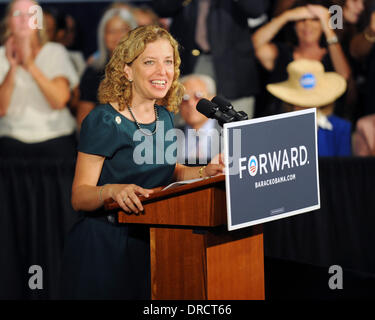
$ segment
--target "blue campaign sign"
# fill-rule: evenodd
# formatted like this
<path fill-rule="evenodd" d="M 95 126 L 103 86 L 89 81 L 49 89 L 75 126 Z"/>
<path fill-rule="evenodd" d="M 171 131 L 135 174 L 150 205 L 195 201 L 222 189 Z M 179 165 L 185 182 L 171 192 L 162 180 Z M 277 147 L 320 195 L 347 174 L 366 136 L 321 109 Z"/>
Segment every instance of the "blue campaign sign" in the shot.
<path fill-rule="evenodd" d="M 286 113 L 274 116 L 224 124 L 224 151 L 226 167 L 226 186 L 228 225 L 228 230 L 232 230 L 266 222 L 318 209 L 320 208 L 317 144 L 316 109 L 310 108 L 305 110 Z"/>

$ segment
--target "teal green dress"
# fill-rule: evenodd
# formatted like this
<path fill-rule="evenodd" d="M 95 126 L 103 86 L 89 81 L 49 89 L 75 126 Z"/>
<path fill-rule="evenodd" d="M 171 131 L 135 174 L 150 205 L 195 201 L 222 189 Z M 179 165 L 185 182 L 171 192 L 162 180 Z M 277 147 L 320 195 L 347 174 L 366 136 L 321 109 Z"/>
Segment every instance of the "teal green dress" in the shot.
<path fill-rule="evenodd" d="M 150 260 L 149 235 L 147 226 L 137 225 L 115 224 L 108 219 L 105 211 L 101 208 L 93 212 L 86 212 L 82 213 L 83 218 L 72 230 L 67 237 L 64 250 L 62 269 L 62 297 L 66 299 L 150 299 Z M 82 123 L 78 151 L 89 154 L 104 156 L 105 158 L 98 185 L 111 184 L 135 184 L 145 188 L 152 188 L 165 185 L 171 182 L 176 163 L 176 156 L 173 121 L 173 114 L 161 106 L 156 106 L 159 119 L 156 132 L 153 136 L 144 135 L 138 128 L 135 122 L 129 120 L 107 103 L 94 108 Z M 150 132 L 154 131 L 157 122 L 149 124 L 141 124 L 142 130 Z"/>

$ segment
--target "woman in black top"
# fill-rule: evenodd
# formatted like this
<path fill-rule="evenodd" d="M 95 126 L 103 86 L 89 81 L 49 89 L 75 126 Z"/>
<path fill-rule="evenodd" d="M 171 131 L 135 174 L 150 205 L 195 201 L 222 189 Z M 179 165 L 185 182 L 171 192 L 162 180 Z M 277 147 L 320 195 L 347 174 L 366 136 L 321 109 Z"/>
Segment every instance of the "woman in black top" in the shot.
<path fill-rule="evenodd" d="M 280 82 L 287 79 L 286 66 L 294 60 L 301 59 L 309 59 L 321 61 L 324 66 L 326 71 L 335 71 L 348 80 L 351 74 L 351 69 L 333 29 L 329 26 L 330 15 L 328 9 L 323 6 L 314 4 L 309 4 L 313 1 L 299 1 L 293 8 L 284 12 L 279 16 L 274 18 L 255 32 L 252 38 L 257 57 L 261 64 L 270 74 L 268 83 Z M 293 30 L 296 36 L 296 44 L 276 43 L 272 41 L 282 28 L 289 22 L 293 23 Z M 271 113 L 277 113 L 281 111 L 279 107 L 269 112 Z M 326 40 L 322 41 L 323 34 Z M 328 46 L 323 45 L 326 42 Z"/>

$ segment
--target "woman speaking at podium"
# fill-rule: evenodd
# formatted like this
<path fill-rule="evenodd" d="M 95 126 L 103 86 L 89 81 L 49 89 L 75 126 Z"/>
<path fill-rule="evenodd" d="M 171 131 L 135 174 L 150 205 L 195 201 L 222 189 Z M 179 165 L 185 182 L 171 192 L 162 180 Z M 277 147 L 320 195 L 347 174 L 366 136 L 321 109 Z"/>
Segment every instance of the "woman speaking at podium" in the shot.
<path fill-rule="evenodd" d="M 178 44 L 167 31 L 157 26 L 147 26 L 134 29 L 120 42 L 106 68 L 105 77 L 99 87 L 99 100 L 101 104 L 94 108 L 82 123 L 75 175 L 72 190 L 72 204 L 75 210 L 82 212 L 83 219 L 71 230 L 65 245 L 62 272 L 62 288 L 63 298 L 72 299 L 150 299 L 150 257 L 148 228 L 142 226 L 117 224 L 111 216 L 106 215 L 103 209 L 103 201 L 108 198 L 114 199 L 125 212 L 139 213 L 143 208 L 138 196 L 148 196 L 153 192 L 152 188 L 168 184 L 172 180 L 183 180 L 216 175 L 223 172 L 223 162 L 211 163 L 201 168 L 187 167 L 167 159 L 166 152 L 172 141 L 164 141 L 165 133 L 173 127 L 173 115 L 177 110 L 183 96 L 183 86 L 178 82 L 180 61 L 178 50 Z M 135 152 L 139 146 L 147 140 L 150 144 L 143 153 L 152 155 L 152 159 L 146 159 L 145 163 L 140 164 L 142 153 Z M 155 159 L 158 154 L 162 154 L 165 159 Z"/>

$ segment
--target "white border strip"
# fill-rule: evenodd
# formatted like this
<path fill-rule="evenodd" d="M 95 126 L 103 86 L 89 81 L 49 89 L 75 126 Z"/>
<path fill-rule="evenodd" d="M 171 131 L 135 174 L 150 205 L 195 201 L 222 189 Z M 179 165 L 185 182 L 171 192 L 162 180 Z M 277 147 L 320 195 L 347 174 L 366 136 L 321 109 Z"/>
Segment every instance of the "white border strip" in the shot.
<path fill-rule="evenodd" d="M 290 112 L 269 116 L 252 119 L 234 122 L 228 123 L 224 123 L 224 129 L 242 126 L 254 123 L 258 123 L 271 121 L 279 119 L 295 117 L 296 116 L 305 114 L 314 113 L 316 119 L 316 108 L 307 108 L 309 109 Z"/>
<path fill-rule="evenodd" d="M 231 228 L 232 224 L 231 213 L 231 202 L 230 193 L 231 195 L 230 188 L 230 177 L 229 173 L 230 171 L 228 165 L 229 161 L 228 140 L 228 128 L 227 124 L 224 124 L 223 130 L 224 138 L 224 149 L 225 177 L 226 195 L 227 215 L 227 222 L 228 230 L 232 230 Z"/>

